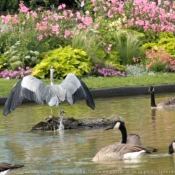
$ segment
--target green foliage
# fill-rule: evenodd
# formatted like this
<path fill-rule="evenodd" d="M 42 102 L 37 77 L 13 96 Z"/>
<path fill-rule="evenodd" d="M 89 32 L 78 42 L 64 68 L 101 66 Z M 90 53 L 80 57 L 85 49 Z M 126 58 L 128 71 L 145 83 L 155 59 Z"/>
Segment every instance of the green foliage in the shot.
<path fill-rule="evenodd" d="M 175 60 L 171 58 L 171 56 L 169 52 L 168 54 L 164 48 L 160 48 L 159 50 L 153 50 L 155 49 L 147 50 L 145 56 L 146 54 L 146 67 L 150 70 L 158 72 L 169 71 L 174 70 L 175 64 Z"/>
<path fill-rule="evenodd" d="M 159 37 L 156 42 L 149 42 L 142 45 L 141 49 L 145 52 L 147 50 L 151 50 L 153 48 L 155 50 L 159 50 L 161 48 L 165 48 L 165 50 L 169 53 L 171 53 L 171 56 L 174 57 L 175 57 L 175 38 L 172 32 L 161 32 L 159 35 Z"/>
<path fill-rule="evenodd" d="M 123 30 L 119 29 L 119 27 L 123 18 L 126 16 L 122 15 L 116 21 L 108 19 L 110 20 L 104 19 L 96 20 L 96 22 L 100 23 L 100 27 L 97 29 L 99 33 L 100 37 L 101 35 L 104 42 L 105 40 L 106 46 L 106 52 L 111 54 L 115 52 L 114 51 L 118 53 L 118 57 L 116 57 L 116 62 L 121 62 L 119 63 L 125 65 L 133 63 L 132 62 L 132 58 L 134 57 L 139 58 L 143 55 L 143 53 L 140 49 L 140 47 L 145 41 L 145 36 L 143 33 L 132 30 Z M 110 45 L 112 45 L 111 50 L 108 52 L 109 46 Z"/>
<path fill-rule="evenodd" d="M 155 72 L 151 72 L 146 69 L 145 68 L 140 66 L 139 64 L 134 64 L 136 65 L 127 65 L 126 68 L 126 72 L 127 76 L 140 76 L 149 75 L 153 75 L 154 73 Z"/>
<path fill-rule="evenodd" d="M 3 10 L 5 6 L 6 2 L 6 0 L 1 0 L 0 3 L 0 10 Z"/>
<path fill-rule="evenodd" d="M 28 50 L 27 48 L 23 47 L 19 41 L 14 44 L 14 45 L 9 48 L 7 52 L 5 52 L 2 56 L 1 54 L 0 61 L 0 68 L 1 70 L 8 69 L 17 70 L 19 66 L 25 67 L 25 65 L 32 67 L 33 66 L 37 64 L 40 60 L 38 60 L 37 55 L 39 55 L 39 52 L 37 51 Z"/>
<path fill-rule="evenodd" d="M 145 37 L 143 33 L 138 32 L 134 31 L 120 30 L 118 30 L 114 38 L 115 44 L 115 49 L 118 53 L 121 59 L 121 63 L 124 65 L 130 64 L 134 61 L 132 61 L 133 57 L 138 58 L 140 58 L 143 54 L 143 53 L 140 49 L 140 47 L 144 41 Z"/>
<path fill-rule="evenodd" d="M 72 48 L 76 49 L 76 48 L 84 50 L 90 58 L 93 64 L 101 61 L 106 55 L 103 48 L 102 47 L 102 42 L 99 38 L 96 33 L 92 31 L 88 32 L 85 30 L 74 30 L 74 34 L 72 40 L 71 39 L 71 44 Z"/>
<path fill-rule="evenodd" d="M 43 57 L 42 61 L 33 68 L 34 72 L 33 71 L 33 75 L 42 78 L 47 77 L 51 66 L 54 66 L 55 70 L 55 76 L 60 77 L 64 77 L 69 73 L 73 73 L 78 76 L 81 76 L 90 73 L 91 69 L 91 63 L 89 58 L 86 53 L 81 49 L 74 49 L 70 46 L 68 46 L 63 48 L 61 47 L 45 53 L 42 53 L 42 57 Z"/>

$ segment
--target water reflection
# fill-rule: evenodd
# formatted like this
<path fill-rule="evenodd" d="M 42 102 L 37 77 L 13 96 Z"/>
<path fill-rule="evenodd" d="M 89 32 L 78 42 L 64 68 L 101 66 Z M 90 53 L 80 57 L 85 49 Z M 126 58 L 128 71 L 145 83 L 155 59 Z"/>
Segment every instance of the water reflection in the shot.
<path fill-rule="evenodd" d="M 101 148 L 119 141 L 121 138 L 121 132 L 113 130 L 104 131 L 103 128 L 86 130 L 68 130 L 61 132 L 42 132 L 32 133 L 28 132 L 33 125 L 43 120 L 50 115 L 50 109 L 47 105 L 41 106 L 34 104 L 28 104 L 20 106 L 8 116 L 4 117 L 2 114 L 2 107 L 0 107 L 0 160 L 3 161 L 13 163 L 25 164 L 25 168 L 11 172 L 11 174 L 63 174 L 67 175 L 72 174 L 98 174 L 102 175 L 111 174 L 151 174 L 160 173 L 164 171 L 175 171 L 175 166 L 173 156 L 168 155 L 168 145 L 174 140 L 175 126 L 174 128 L 175 118 L 175 110 L 151 110 L 150 105 L 150 96 L 136 96 L 132 97 L 111 98 L 101 99 L 95 99 L 96 104 L 96 108 L 94 111 L 87 107 L 83 100 L 70 107 L 65 102 L 61 106 L 62 109 L 66 111 L 66 116 L 71 116 L 77 118 L 108 117 L 112 114 L 116 114 L 122 116 L 125 121 L 128 133 L 130 134 L 134 133 L 140 135 L 142 144 L 146 146 L 148 145 L 158 148 L 158 152 L 139 162 L 124 162 L 122 161 L 106 163 L 95 163 L 91 161 L 93 157 Z M 175 95 L 175 94 L 164 94 L 160 95 L 156 95 L 156 101 L 158 102 Z M 54 108 L 54 112 L 57 113 L 57 108 Z"/>

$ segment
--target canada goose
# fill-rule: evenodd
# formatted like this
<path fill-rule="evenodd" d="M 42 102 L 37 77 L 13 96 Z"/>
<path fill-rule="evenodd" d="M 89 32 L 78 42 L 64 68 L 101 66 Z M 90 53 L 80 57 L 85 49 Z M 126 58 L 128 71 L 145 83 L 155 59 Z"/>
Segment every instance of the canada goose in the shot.
<path fill-rule="evenodd" d="M 152 86 L 150 86 L 148 90 L 148 91 L 151 95 L 151 108 L 154 109 L 169 108 L 171 108 L 175 107 L 175 97 L 173 98 L 168 99 L 161 102 L 157 105 L 156 106 L 154 92 L 154 87 Z"/>
<path fill-rule="evenodd" d="M 169 154 L 173 154 L 175 150 L 175 141 L 173 141 L 169 146 Z"/>
<path fill-rule="evenodd" d="M 124 122 L 120 121 L 115 121 L 109 125 L 105 130 L 114 129 L 118 129 L 121 131 L 122 135 L 122 139 L 120 143 L 116 143 L 112 145 L 107 146 L 103 148 L 97 153 L 93 159 L 93 161 L 107 161 L 126 160 L 130 160 L 140 158 L 143 154 L 144 153 L 151 153 L 148 149 L 142 146 L 139 139 L 134 139 L 136 143 L 136 140 L 139 140 L 138 145 L 134 143 L 131 142 L 132 139 L 131 138 L 138 138 L 138 136 L 137 135 L 133 135 L 129 136 L 131 137 L 129 142 L 127 144 L 127 131 Z"/>
<path fill-rule="evenodd" d="M 0 175 L 4 175 L 9 171 L 13 169 L 20 168 L 24 166 L 25 165 L 20 165 L 10 164 L 2 162 L 1 164 L 0 162 Z"/>

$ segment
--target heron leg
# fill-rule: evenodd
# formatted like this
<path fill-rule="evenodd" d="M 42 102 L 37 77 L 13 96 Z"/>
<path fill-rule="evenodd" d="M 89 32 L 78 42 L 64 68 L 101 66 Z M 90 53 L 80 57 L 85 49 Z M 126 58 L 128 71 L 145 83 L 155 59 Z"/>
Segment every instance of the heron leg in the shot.
<path fill-rule="evenodd" d="M 66 113 L 62 110 L 60 110 L 60 121 L 59 130 L 64 130 L 63 119 L 63 115 Z"/>
<path fill-rule="evenodd" d="M 54 115 L 53 114 L 53 110 L 51 106 L 50 105 L 51 113 L 52 118 Z"/>

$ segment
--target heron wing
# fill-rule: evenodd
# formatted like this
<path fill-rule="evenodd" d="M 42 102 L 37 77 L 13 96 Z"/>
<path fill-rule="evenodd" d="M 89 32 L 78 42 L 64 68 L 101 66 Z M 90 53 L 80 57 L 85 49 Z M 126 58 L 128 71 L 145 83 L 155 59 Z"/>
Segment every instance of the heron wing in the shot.
<path fill-rule="evenodd" d="M 92 95 L 89 90 L 85 83 L 73 74 L 68 74 L 64 80 L 60 85 L 62 88 L 66 89 L 66 98 L 69 104 L 71 105 L 75 103 L 77 101 L 82 98 L 86 99 L 86 103 L 90 108 L 94 109 L 95 107 L 95 105 Z"/>
<path fill-rule="evenodd" d="M 34 77 L 29 75 L 29 76 L 24 77 L 24 78 L 15 84 L 15 85 L 12 89 L 9 96 L 8 97 L 5 103 L 4 108 L 3 114 L 6 116 L 7 115 L 18 107 L 22 102 L 24 98 L 28 99 L 32 101 L 34 101 L 39 104 L 43 104 L 45 100 L 43 96 L 43 92 L 45 91 L 45 87 L 46 87 L 44 83 L 40 80 Z"/>

